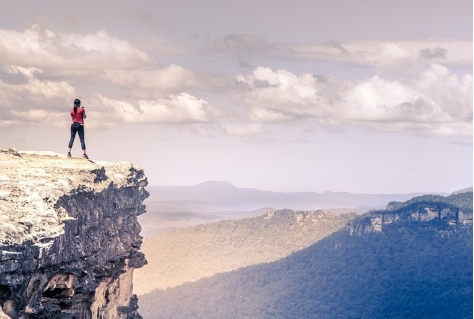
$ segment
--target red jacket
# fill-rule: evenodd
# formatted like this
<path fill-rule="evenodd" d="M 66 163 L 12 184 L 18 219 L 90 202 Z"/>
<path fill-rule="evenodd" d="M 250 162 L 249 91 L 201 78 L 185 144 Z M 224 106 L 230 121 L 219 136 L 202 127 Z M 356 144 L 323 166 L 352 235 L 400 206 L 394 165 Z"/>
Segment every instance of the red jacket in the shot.
<path fill-rule="evenodd" d="M 76 110 L 76 113 L 74 113 L 74 109 L 71 109 L 70 113 L 71 115 L 72 121 L 75 123 L 79 123 L 83 125 L 84 124 L 85 112 L 84 108 L 80 107 L 79 106 Z"/>

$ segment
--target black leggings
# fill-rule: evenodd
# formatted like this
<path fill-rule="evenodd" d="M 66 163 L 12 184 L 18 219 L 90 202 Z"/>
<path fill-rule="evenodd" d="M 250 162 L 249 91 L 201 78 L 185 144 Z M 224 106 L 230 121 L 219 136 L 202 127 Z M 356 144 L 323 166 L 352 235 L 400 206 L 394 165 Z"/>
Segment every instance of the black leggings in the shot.
<path fill-rule="evenodd" d="M 82 150 L 85 150 L 86 148 L 85 141 L 84 136 L 85 138 L 84 130 L 84 126 L 79 123 L 73 123 L 71 126 L 71 137 L 69 143 L 69 148 L 72 148 L 75 138 L 76 134 L 76 131 L 79 135 L 79 137 L 81 142 L 81 146 Z"/>

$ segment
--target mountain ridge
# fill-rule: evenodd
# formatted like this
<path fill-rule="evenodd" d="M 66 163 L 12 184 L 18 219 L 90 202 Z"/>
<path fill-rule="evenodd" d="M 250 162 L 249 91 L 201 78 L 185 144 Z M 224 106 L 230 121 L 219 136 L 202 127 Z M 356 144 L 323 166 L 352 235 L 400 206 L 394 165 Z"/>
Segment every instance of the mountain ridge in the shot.
<path fill-rule="evenodd" d="M 180 185 L 176 186 L 156 185 L 150 185 L 150 187 L 160 188 L 165 189 L 191 189 L 195 188 L 200 189 L 206 189 L 206 188 L 214 190 L 221 188 L 244 190 L 252 190 L 269 193 L 288 194 L 340 194 L 363 195 L 399 195 L 422 194 L 433 194 L 446 195 L 458 192 L 467 191 L 471 190 L 472 192 L 472 187 L 463 189 L 449 193 L 450 192 L 428 192 L 390 193 L 367 193 L 361 192 L 339 191 L 325 191 L 321 192 L 309 191 L 277 191 L 265 190 L 253 187 L 240 187 L 236 186 L 230 182 L 226 181 L 216 180 L 210 180 L 192 185 Z"/>
<path fill-rule="evenodd" d="M 334 212 L 354 212 L 360 214 L 370 210 L 384 208 L 390 201 L 403 201 L 425 193 L 393 194 L 355 194 L 347 192 L 332 192 L 328 191 L 323 193 L 307 192 L 292 192 L 288 193 L 268 191 L 251 188 L 239 188 L 226 181 L 209 181 L 191 186 L 148 186 L 151 195 L 146 201 L 148 214 L 139 217 L 143 228 L 143 236 L 162 233 L 180 227 L 186 227 L 202 223 L 228 219 L 238 219 L 257 216 L 261 214 L 261 208 L 268 208 L 278 210 L 284 209 L 299 210 L 322 210 Z"/>
<path fill-rule="evenodd" d="M 216 211 L 230 209 L 258 209 L 264 207 L 271 207 L 275 209 L 297 209 L 310 210 L 330 208 L 350 208 L 384 206 L 390 201 L 399 200 L 406 200 L 413 197 L 427 194 L 418 192 L 404 194 L 400 193 L 390 194 L 382 193 L 374 194 L 326 191 L 322 193 L 310 192 L 280 192 L 261 190 L 253 188 L 239 188 L 228 182 L 222 181 L 209 181 L 191 186 L 149 186 L 151 195 L 147 203 L 154 204 L 158 203 L 176 207 L 205 205 L 210 206 L 206 209 L 197 208 L 193 210 L 210 212 L 214 207 Z"/>

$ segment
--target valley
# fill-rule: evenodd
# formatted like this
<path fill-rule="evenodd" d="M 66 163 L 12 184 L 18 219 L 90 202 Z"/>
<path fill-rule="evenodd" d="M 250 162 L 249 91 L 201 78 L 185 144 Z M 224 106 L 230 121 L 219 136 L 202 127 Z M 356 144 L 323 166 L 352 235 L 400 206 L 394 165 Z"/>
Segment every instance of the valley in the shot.
<path fill-rule="evenodd" d="M 140 296 L 140 312 L 145 319 L 216 318 L 385 318 L 472 318 L 473 301 L 472 276 L 472 190 L 447 196 L 427 195 L 400 202 L 395 201 L 388 203 L 387 208 L 374 210 L 361 215 L 331 215 L 347 220 L 336 225 L 305 248 L 286 252 L 286 256 L 276 260 L 252 264 L 166 289 L 158 289 Z M 265 215 L 257 218 L 237 221 L 225 221 L 188 228 L 189 234 L 212 232 L 203 237 L 214 238 L 205 242 L 192 245 L 214 245 L 220 253 L 212 256 L 206 252 L 199 256 L 204 264 L 221 263 L 223 259 L 239 259 L 259 254 L 265 256 L 271 244 L 264 245 L 264 239 L 253 244 L 242 239 L 252 234 L 271 234 L 273 247 L 280 246 L 274 242 L 279 236 L 273 225 L 264 223 L 278 215 L 281 226 L 286 217 L 288 228 L 301 234 L 300 240 L 313 231 L 303 234 L 305 227 L 297 228 L 298 222 L 306 219 L 298 216 L 315 216 L 308 213 L 282 210 L 269 212 Z M 228 251 L 230 246 L 240 246 L 241 242 L 251 253 Z M 177 247 L 185 242 L 179 241 L 168 247 Z M 286 243 L 293 242 L 286 232 Z M 240 231 L 238 225 L 246 226 Z"/>

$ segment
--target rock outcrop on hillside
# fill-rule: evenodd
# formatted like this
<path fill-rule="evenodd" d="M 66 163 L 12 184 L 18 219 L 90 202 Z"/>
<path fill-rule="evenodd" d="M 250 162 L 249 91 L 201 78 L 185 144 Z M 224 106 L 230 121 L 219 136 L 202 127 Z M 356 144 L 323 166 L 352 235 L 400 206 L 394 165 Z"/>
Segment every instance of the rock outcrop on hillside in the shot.
<path fill-rule="evenodd" d="M 472 227 L 473 223 L 473 209 L 472 205 L 473 197 L 473 192 L 463 192 L 450 195 L 446 197 L 437 195 L 427 195 L 416 197 L 403 203 L 399 202 L 390 202 L 385 210 L 377 210 L 371 211 L 362 218 L 348 224 L 349 229 L 351 234 L 359 234 L 374 232 L 380 232 L 388 225 L 399 222 L 406 223 L 434 223 L 432 222 L 444 223 L 455 229 L 458 227 Z"/>
<path fill-rule="evenodd" d="M 148 184 L 143 170 L 128 163 L 91 162 L 84 159 L 67 158 L 63 155 L 43 152 L 21 152 L 11 149 L 0 149 L 0 318 L 49 318 L 53 319 L 68 318 L 86 319 L 105 318 L 141 318 L 137 311 L 137 298 L 132 291 L 133 270 L 147 264 L 144 256 L 139 250 L 141 245 L 140 226 L 136 217 L 146 211 L 142 202 L 149 195 L 144 187 Z"/>

